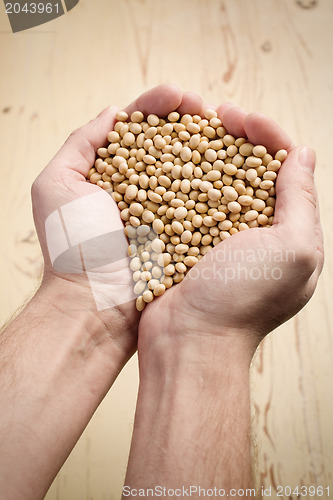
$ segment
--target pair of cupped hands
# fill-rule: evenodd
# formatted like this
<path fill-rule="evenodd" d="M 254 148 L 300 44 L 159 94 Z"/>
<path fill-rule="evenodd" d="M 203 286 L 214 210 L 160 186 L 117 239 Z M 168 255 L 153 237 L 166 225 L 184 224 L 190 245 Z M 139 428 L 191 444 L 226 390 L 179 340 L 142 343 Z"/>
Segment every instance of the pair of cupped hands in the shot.
<path fill-rule="evenodd" d="M 94 314 L 100 319 L 102 333 L 98 340 L 101 349 L 107 349 L 108 342 L 115 342 L 128 359 L 139 345 L 139 349 L 147 349 L 160 342 L 165 346 L 215 339 L 246 350 L 250 360 L 261 338 L 297 313 L 307 302 L 314 292 L 323 264 L 323 241 L 319 217 L 318 200 L 314 182 L 315 154 L 307 146 L 295 146 L 290 138 L 273 120 L 258 112 L 249 113 L 229 102 L 215 108 L 229 134 L 239 137 L 246 137 L 251 143 L 264 145 L 272 155 L 279 149 L 287 149 L 288 155 L 279 172 L 276 184 L 276 206 L 273 226 L 266 228 L 253 228 L 238 233 L 220 243 L 198 262 L 181 283 L 174 286 L 147 306 L 141 314 L 136 311 L 135 301 L 98 311 L 85 273 L 63 273 L 55 270 L 51 263 L 45 231 L 45 223 L 50 214 L 73 201 L 98 192 L 103 192 L 102 204 L 89 207 L 89 215 L 82 223 L 81 232 L 89 234 L 89 226 L 99 224 L 99 231 L 103 233 L 103 220 L 109 219 L 105 232 L 110 231 L 110 220 L 116 229 L 122 222 L 114 199 L 99 187 L 86 181 L 89 169 L 94 165 L 97 149 L 107 144 L 107 134 L 114 126 L 117 110 L 115 106 L 108 107 L 89 123 L 73 132 L 60 150 L 38 177 L 32 186 L 32 199 L 35 222 L 45 261 L 43 281 L 39 292 L 55 287 L 61 299 L 54 306 L 64 309 L 64 314 Z M 138 109 L 146 115 L 153 113 L 163 118 L 176 109 L 181 114 L 201 114 L 208 107 L 196 93 L 182 91 L 174 85 L 161 85 L 143 94 L 124 110 L 129 114 Z M 113 290 L 117 290 L 118 269 L 114 265 L 113 272 L 105 274 L 105 280 L 113 280 Z M 102 253 L 106 249 L 100 248 L 96 250 Z M 121 269 L 125 274 L 130 270 Z"/>

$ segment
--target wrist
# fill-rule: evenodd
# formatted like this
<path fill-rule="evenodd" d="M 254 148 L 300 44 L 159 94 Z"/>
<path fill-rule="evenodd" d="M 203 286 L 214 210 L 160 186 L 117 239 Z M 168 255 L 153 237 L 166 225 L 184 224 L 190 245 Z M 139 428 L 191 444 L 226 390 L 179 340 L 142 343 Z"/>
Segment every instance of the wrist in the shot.
<path fill-rule="evenodd" d="M 136 325 L 127 320 L 122 311 L 116 308 L 98 312 L 90 289 L 83 283 L 66 280 L 57 276 L 45 276 L 39 289 L 32 301 L 36 306 L 37 314 L 41 311 L 47 313 L 50 323 L 56 324 L 59 320 L 69 328 L 72 333 L 78 337 L 77 342 L 84 341 L 85 349 L 92 354 L 97 351 L 105 356 L 107 362 L 111 362 L 119 371 L 135 351 L 136 347 Z"/>
<path fill-rule="evenodd" d="M 253 484 L 250 459 L 250 413 L 249 390 L 249 368 L 251 357 L 248 349 L 220 337 L 189 335 L 171 339 L 166 333 L 148 344 L 141 343 L 139 332 L 139 352 L 140 384 L 129 468 L 125 484 L 134 487 L 152 487 L 157 484 L 172 488 L 197 484 L 207 488 L 217 486 L 222 488 L 249 487 Z M 147 450 L 147 442 L 151 443 Z M 239 471 L 233 474 L 233 470 Z"/>
<path fill-rule="evenodd" d="M 183 330 L 180 334 L 174 331 L 162 330 L 160 332 L 144 331 L 140 324 L 138 347 L 138 351 L 140 367 L 140 376 L 144 377 L 147 372 L 148 377 L 151 371 L 155 377 L 171 377 L 180 370 L 184 376 L 192 372 L 213 373 L 216 381 L 217 374 L 222 376 L 231 371 L 248 372 L 256 346 L 251 336 L 241 335 L 236 331 L 225 331 L 223 335 L 189 330 Z"/>

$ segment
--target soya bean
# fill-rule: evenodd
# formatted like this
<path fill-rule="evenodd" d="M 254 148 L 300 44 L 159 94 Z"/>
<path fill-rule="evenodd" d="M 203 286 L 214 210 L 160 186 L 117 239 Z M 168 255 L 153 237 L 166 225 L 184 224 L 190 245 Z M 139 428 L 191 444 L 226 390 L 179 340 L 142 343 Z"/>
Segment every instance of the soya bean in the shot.
<path fill-rule="evenodd" d="M 151 242 L 151 248 L 154 252 L 158 253 L 162 253 L 165 249 L 165 245 L 163 241 L 157 238 Z"/>
<path fill-rule="evenodd" d="M 128 200 L 134 200 L 136 197 L 138 193 L 138 189 L 136 185 L 130 185 L 126 188 L 125 195 Z"/>
<path fill-rule="evenodd" d="M 164 274 L 167 276 L 172 276 L 175 272 L 175 268 L 174 264 L 171 264 L 167 265 L 164 269 Z"/>
<path fill-rule="evenodd" d="M 188 212 L 186 208 L 182 206 L 180 206 L 174 210 L 174 216 L 175 218 L 181 220 L 186 218 Z"/>
<path fill-rule="evenodd" d="M 136 295 L 140 295 L 145 289 L 147 284 L 145 281 L 141 280 L 137 282 L 134 287 L 134 292 Z"/>
<path fill-rule="evenodd" d="M 195 208 L 196 212 L 198 212 L 200 214 L 206 213 L 208 210 L 208 205 L 206 203 L 198 202 L 197 204 L 196 202 Z"/>
<path fill-rule="evenodd" d="M 144 117 L 143 113 L 139 111 L 136 111 L 131 114 L 131 121 L 134 122 L 141 123 L 143 121 Z"/>
<path fill-rule="evenodd" d="M 163 295 L 166 289 L 166 285 L 164 283 L 160 283 L 155 287 L 153 292 L 156 297 Z M 170 284 L 170 279 L 169 282 Z M 171 284 L 170 287 L 172 284 L 171 282 Z"/>
<path fill-rule="evenodd" d="M 188 255 L 188 256 L 185 257 L 183 263 L 184 261 L 184 265 L 191 268 L 192 267 L 198 262 L 198 258 L 197 257 Z"/>
<path fill-rule="evenodd" d="M 258 219 L 257 219 L 259 224 L 263 226 L 267 225 L 268 221 L 268 219 L 267 215 L 263 214 L 259 214 Z"/>
<path fill-rule="evenodd" d="M 132 203 L 129 208 L 129 212 L 134 216 L 136 217 L 140 217 L 142 214 L 144 210 L 144 207 L 140 204 L 142 203 Z"/>
<path fill-rule="evenodd" d="M 153 293 L 149 290 L 145 290 L 142 295 L 144 302 L 149 303 L 153 301 L 154 297 Z"/>
<path fill-rule="evenodd" d="M 223 195 L 227 201 L 233 201 L 237 200 L 238 196 L 238 194 L 236 190 L 232 187 L 231 186 L 227 186 L 227 187 L 222 188 L 222 191 Z"/>
<path fill-rule="evenodd" d="M 256 145 L 258 146 L 254 146 L 252 153 L 257 157 L 261 158 L 264 157 L 267 152 L 266 148 L 264 146 Z"/>
<path fill-rule="evenodd" d="M 252 204 L 251 207 L 252 209 L 258 211 L 256 212 L 261 212 L 266 206 L 265 202 L 263 200 L 259 199 L 254 199 Z"/>
<path fill-rule="evenodd" d="M 252 169 L 253 168 L 257 168 L 261 166 L 262 165 L 262 161 L 261 158 L 254 156 L 250 156 L 246 159 L 245 164 Z"/>
<path fill-rule="evenodd" d="M 217 201 L 221 198 L 222 194 L 220 190 L 212 188 L 210 188 L 207 193 L 208 194 L 208 198 L 213 201 Z"/>
<path fill-rule="evenodd" d="M 118 112 L 114 130 L 108 133 L 109 147 L 97 149 L 98 157 L 87 175 L 90 182 L 106 190 L 112 191 L 112 196 L 117 203 L 130 243 L 128 250 L 135 289 L 137 295 L 136 306 L 141 312 L 146 305 L 175 283 L 180 283 L 190 268 L 216 245 L 239 231 L 260 226 L 270 227 L 273 222 L 275 199 L 275 183 L 278 170 L 288 154 L 285 150 L 278 151 L 273 158 L 263 146 L 251 144 L 244 138 L 236 138 L 227 132 L 214 110 L 206 110 L 204 118 L 172 112 L 164 119 L 150 113 L 145 121 L 142 111 L 134 111 L 129 119 L 126 112 Z"/>
<path fill-rule="evenodd" d="M 280 169 L 281 165 L 281 162 L 278 160 L 273 160 L 268 163 L 267 168 L 268 171 L 272 171 L 276 172 Z"/>
<path fill-rule="evenodd" d="M 228 208 L 230 212 L 234 213 L 238 213 L 240 212 L 242 208 L 240 204 L 236 201 L 233 201 L 228 203 Z"/>
<path fill-rule="evenodd" d="M 158 234 L 159 234 L 163 233 L 164 229 L 164 225 L 163 222 L 159 219 L 155 219 L 152 224 L 154 231 Z"/>
<path fill-rule="evenodd" d="M 180 235 L 183 233 L 184 229 L 183 225 L 178 221 L 174 220 L 171 225 L 172 230 L 177 234 Z"/>
<path fill-rule="evenodd" d="M 136 309 L 140 312 L 142 312 L 144 310 L 146 303 L 144 301 L 142 296 L 138 296 L 140 297 L 137 297 L 136 302 Z"/>
<path fill-rule="evenodd" d="M 183 244 L 181 243 L 177 245 L 176 245 L 175 249 L 176 253 L 180 254 L 184 254 L 188 252 L 189 246 L 187 244 Z"/>
<path fill-rule="evenodd" d="M 286 159 L 288 153 L 286 152 L 288 151 L 281 149 L 283 150 L 279 150 L 275 155 L 274 159 L 279 161 L 282 162 Z"/>
<path fill-rule="evenodd" d="M 187 244 L 191 241 L 192 237 L 192 232 L 189 230 L 185 230 L 181 235 L 181 242 L 185 244 Z"/>
<path fill-rule="evenodd" d="M 258 216 L 258 212 L 255 210 L 251 210 L 247 212 L 246 212 L 244 216 L 246 222 L 252 221 L 256 219 Z"/>
<path fill-rule="evenodd" d="M 271 180 L 265 180 L 260 183 L 260 188 L 264 190 L 268 190 L 272 188 L 274 186 L 274 182 Z M 271 172 L 274 173 L 276 172 Z"/>
<path fill-rule="evenodd" d="M 217 211 L 219 212 L 215 212 L 212 216 L 215 221 L 218 222 L 224 221 L 226 218 L 226 214 L 223 212 Z"/>
<path fill-rule="evenodd" d="M 251 156 L 253 151 L 254 145 L 250 143 L 244 142 L 239 148 L 239 153 L 243 156 Z"/>
<path fill-rule="evenodd" d="M 250 206 L 253 202 L 253 198 L 250 196 L 245 195 L 241 195 L 240 197 L 239 195 L 238 202 L 243 206 Z"/>
<path fill-rule="evenodd" d="M 257 177 L 257 171 L 253 168 L 249 168 L 246 172 L 246 179 L 251 182 L 255 180 Z"/>
<path fill-rule="evenodd" d="M 226 174 L 232 176 L 236 174 L 237 170 L 237 166 L 232 163 L 229 163 L 224 165 L 223 169 L 225 173 Z"/>

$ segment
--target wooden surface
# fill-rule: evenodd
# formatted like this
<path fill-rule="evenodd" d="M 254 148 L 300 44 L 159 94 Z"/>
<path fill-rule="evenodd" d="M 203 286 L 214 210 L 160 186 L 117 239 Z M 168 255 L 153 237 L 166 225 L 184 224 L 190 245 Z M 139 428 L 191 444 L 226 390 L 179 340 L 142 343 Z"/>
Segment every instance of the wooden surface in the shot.
<path fill-rule="evenodd" d="M 70 13 L 45 25 L 13 36 L 1 1 L 0 8 L 0 90 L 1 170 L 0 197 L 1 201 L 0 320 L 4 323 L 36 286 L 41 269 L 41 256 L 32 221 L 30 205 L 30 184 L 72 130 L 90 119 L 109 103 L 125 105 L 144 90 L 162 82 L 171 81 L 188 90 L 195 90 L 209 102 L 235 101 L 249 110 L 258 110 L 269 114 L 289 132 L 297 143 L 309 143 L 317 150 L 318 162 L 316 176 L 326 243 L 326 264 L 317 290 L 312 300 L 300 314 L 267 338 L 261 346 L 253 363 L 252 376 L 253 424 L 258 446 L 257 471 L 265 488 L 277 486 L 317 485 L 330 486 L 333 495 L 332 467 L 333 463 L 332 330 L 332 224 L 330 217 L 332 174 L 332 160 L 325 150 L 332 142 L 333 131 L 332 108 L 333 81 L 332 58 L 333 36 L 333 0 L 142 0 L 82 0 Z M 125 369 L 93 418 L 47 495 L 47 500 L 107 500 L 120 498 L 130 441 L 138 380 L 136 357 Z"/>

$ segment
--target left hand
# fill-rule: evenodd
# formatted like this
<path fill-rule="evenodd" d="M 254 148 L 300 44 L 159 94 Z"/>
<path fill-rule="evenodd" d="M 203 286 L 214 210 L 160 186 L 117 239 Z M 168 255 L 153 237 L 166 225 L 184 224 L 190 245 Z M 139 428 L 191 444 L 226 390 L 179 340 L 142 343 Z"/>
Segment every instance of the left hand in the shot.
<path fill-rule="evenodd" d="M 97 149 L 106 145 L 107 133 L 112 130 L 116 119 L 117 108 L 113 106 L 106 109 L 92 121 L 72 133 L 61 149 L 37 178 L 32 187 L 32 198 L 34 218 L 44 258 L 44 276 L 41 290 L 51 284 L 57 289 L 56 306 L 62 308 L 64 313 L 97 315 L 101 322 L 101 328 L 108 338 L 112 338 L 128 358 L 136 348 L 139 314 L 132 299 L 133 287 L 132 274 L 128 266 L 127 246 L 119 211 L 113 198 L 105 191 L 99 187 L 86 181 L 89 170 L 94 164 Z M 165 116 L 186 102 L 186 95 L 173 85 L 161 85 L 142 95 L 125 109 L 130 115 L 134 110 L 140 110 L 145 114 L 154 113 L 161 116 Z"/>

